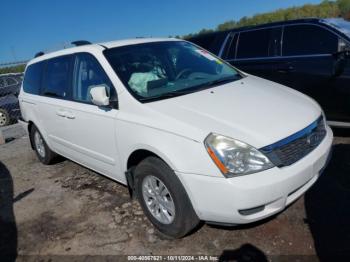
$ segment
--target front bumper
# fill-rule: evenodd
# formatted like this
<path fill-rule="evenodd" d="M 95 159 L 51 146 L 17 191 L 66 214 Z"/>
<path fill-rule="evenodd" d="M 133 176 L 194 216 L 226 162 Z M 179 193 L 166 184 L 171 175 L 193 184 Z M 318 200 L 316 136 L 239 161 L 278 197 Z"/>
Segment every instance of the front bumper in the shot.
<path fill-rule="evenodd" d="M 268 217 L 281 211 L 307 191 L 317 180 L 326 164 L 329 156 L 332 144 L 333 136 L 331 129 L 327 126 L 327 135 L 319 146 L 306 156 L 294 164 L 287 167 L 280 168 L 276 167 L 259 173 L 227 179 L 220 174 L 216 177 L 182 173 L 176 172 L 183 184 L 192 202 L 192 204 L 199 218 L 205 221 L 220 223 L 237 224 L 243 224 L 253 222 Z"/>

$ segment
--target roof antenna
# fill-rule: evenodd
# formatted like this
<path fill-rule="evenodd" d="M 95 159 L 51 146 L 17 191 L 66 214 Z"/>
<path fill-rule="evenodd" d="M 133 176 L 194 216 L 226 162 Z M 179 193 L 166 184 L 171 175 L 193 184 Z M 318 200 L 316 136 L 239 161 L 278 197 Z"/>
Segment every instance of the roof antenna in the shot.
<path fill-rule="evenodd" d="M 45 54 L 45 53 L 41 51 L 37 53 L 36 53 L 34 57 L 35 58 L 36 58 Z"/>
<path fill-rule="evenodd" d="M 77 40 L 79 41 L 75 41 L 71 42 L 71 44 L 76 46 L 89 45 L 91 44 L 91 42 L 84 40 Z"/>

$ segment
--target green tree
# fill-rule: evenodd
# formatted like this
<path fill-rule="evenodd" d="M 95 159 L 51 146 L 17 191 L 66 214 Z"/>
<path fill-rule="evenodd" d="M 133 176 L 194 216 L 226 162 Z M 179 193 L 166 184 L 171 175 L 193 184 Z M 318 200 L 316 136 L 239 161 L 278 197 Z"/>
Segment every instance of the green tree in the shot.
<path fill-rule="evenodd" d="M 282 9 L 278 9 L 274 11 L 260 14 L 256 14 L 252 16 L 248 17 L 242 17 L 239 21 L 231 20 L 227 21 L 218 25 L 215 30 L 207 29 L 201 29 L 198 33 L 185 35 L 183 38 L 188 38 L 200 34 L 208 33 L 212 31 L 222 31 L 227 30 L 238 27 L 249 26 L 272 22 L 288 20 L 313 17 L 319 18 L 336 17 L 342 16 L 347 19 L 350 19 L 350 0 L 339 0 L 335 1 L 323 0 L 320 4 L 314 5 L 310 4 L 306 4 L 302 6 L 297 7 L 293 7 Z"/>
<path fill-rule="evenodd" d="M 24 72 L 25 66 L 25 64 L 20 64 L 22 65 L 18 65 L 9 67 L 4 67 L 0 68 L 0 74 L 13 73 L 19 73 Z"/>
<path fill-rule="evenodd" d="M 350 0 L 337 0 L 337 3 L 340 10 L 341 15 L 346 19 L 350 19 Z"/>

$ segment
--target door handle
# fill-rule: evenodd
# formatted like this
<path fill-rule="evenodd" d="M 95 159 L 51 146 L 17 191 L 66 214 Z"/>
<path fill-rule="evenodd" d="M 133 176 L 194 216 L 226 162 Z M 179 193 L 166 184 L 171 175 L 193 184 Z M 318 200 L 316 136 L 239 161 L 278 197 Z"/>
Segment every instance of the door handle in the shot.
<path fill-rule="evenodd" d="M 71 112 L 66 112 L 65 116 L 67 117 L 65 118 L 71 119 L 75 119 L 75 115 Z"/>
<path fill-rule="evenodd" d="M 56 116 L 57 115 L 61 117 L 66 117 L 66 112 L 64 110 L 60 109 L 59 108 L 56 112 Z"/>

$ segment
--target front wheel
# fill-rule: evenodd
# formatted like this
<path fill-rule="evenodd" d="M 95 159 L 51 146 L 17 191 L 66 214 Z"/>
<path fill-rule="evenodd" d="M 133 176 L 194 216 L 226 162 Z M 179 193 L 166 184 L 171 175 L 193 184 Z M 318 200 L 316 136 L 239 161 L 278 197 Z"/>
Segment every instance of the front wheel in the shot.
<path fill-rule="evenodd" d="M 179 238 L 184 236 L 192 230 L 199 222 L 199 220 L 195 212 L 184 188 L 176 175 L 167 164 L 158 158 L 154 157 L 148 157 L 139 164 L 135 169 L 134 173 L 135 177 L 136 191 L 141 207 L 148 218 L 152 223 L 161 233 L 174 238 Z"/>

